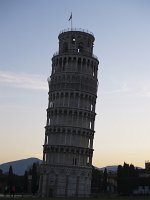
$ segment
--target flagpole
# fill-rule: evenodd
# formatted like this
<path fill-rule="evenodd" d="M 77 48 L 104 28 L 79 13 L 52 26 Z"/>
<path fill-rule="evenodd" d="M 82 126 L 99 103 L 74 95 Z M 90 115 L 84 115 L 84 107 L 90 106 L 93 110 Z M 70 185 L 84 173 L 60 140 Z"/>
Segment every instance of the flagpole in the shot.
<path fill-rule="evenodd" d="M 71 32 L 72 30 L 72 16 L 71 18 Z"/>

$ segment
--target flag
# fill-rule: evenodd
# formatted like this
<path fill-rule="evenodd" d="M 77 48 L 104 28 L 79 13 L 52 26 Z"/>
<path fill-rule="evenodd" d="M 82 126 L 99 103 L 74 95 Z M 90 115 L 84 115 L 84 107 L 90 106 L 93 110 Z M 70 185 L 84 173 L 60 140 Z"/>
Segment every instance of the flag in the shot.
<path fill-rule="evenodd" d="M 69 22 L 72 18 L 72 12 L 69 19 Z"/>

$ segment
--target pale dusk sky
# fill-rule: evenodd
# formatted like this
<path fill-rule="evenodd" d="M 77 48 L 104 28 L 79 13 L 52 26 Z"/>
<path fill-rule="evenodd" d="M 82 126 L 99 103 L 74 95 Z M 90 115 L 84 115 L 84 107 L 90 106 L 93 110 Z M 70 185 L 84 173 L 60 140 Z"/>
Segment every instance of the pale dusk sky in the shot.
<path fill-rule="evenodd" d="M 31 157 L 37 157 L 42 159 L 42 155 L 46 121 L 46 111 L 48 104 L 48 88 L 47 79 L 51 72 L 51 59 L 53 55 L 58 49 L 58 36 L 60 31 L 70 27 L 70 21 L 68 21 L 71 11 L 73 16 L 73 27 L 87 29 L 93 32 L 95 37 L 94 53 L 100 60 L 98 75 L 99 83 L 96 113 L 94 148 L 93 165 L 100 167 L 108 165 L 114 165 L 123 164 L 123 162 L 132 163 L 137 166 L 143 167 L 146 160 L 150 160 L 150 56 L 150 0 L 77 0 L 0 0 L 0 108 L 0 163 Z"/>

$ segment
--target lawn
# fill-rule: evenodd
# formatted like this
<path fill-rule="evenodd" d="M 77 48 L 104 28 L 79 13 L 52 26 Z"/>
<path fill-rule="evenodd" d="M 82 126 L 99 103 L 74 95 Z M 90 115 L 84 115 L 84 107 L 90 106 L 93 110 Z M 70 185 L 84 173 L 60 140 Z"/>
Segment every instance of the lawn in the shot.
<path fill-rule="evenodd" d="M 150 196 L 125 196 L 109 195 L 103 195 L 101 196 L 97 196 L 89 198 L 46 198 L 32 197 L 28 197 L 24 196 L 22 199 L 22 197 L 18 197 L 18 196 L 14 198 L 14 199 L 21 200 L 25 199 L 26 200 L 35 200 L 33 199 L 42 200 L 150 200 Z M 0 200 L 13 199 L 11 196 L 11 199 L 10 196 L 6 196 L 8 197 L 0 197 Z"/>

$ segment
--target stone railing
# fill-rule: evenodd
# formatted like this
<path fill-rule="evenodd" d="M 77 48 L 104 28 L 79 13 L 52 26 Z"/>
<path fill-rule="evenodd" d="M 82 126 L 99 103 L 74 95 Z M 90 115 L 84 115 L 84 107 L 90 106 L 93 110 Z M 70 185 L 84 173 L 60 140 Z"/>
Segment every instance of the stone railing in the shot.
<path fill-rule="evenodd" d="M 75 54 L 80 55 L 84 55 L 82 56 L 86 55 L 85 56 L 88 54 L 81 52 L 83 53 L 78 52 L 80 53 L 76 52 L 72 52 Z M 54 57 L 59 55 L 59 51 L 58 51 L 54 53 L 53 56 Z M 98 60 L 98 57 L 96 55 L 92 54 L 92 57 Z M 66 55 L 70 52 L 65 52 L 67 53 L 63 53 L 64 55 Z M 61 54 L 62 54 L 62 53 L 61 53 Z"/>
<path fill-rule="evenodd" d="M 77 31 L 84 32 L 90 34 L 94 37 L 94 34 L 91 32 L 85 29 L 79 28 L 67 28 L 69 29 L 63 29 L 62 32 L 61 30 L 59 34 L 60 34 L 70 31 Z"/>

